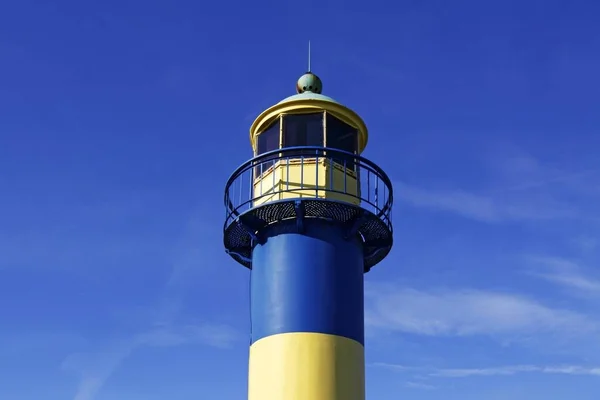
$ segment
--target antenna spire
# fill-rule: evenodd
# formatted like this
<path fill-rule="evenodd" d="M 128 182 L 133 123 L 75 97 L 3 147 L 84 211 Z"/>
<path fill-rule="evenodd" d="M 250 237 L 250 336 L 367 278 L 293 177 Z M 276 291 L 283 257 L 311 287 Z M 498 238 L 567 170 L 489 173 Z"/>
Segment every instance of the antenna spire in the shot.
<path fill-rule="evenodd" d="M 309 39 L 308 44 L 308 72 L 311 72 L 311 44 Z"/>

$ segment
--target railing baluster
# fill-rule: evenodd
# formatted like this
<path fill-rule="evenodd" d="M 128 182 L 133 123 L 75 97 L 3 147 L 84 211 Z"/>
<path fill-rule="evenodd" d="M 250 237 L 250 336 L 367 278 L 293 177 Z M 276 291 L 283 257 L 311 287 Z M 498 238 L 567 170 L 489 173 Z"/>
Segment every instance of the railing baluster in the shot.
<path fill-rule="evenodd" d="M 315 155 L 315 169 L 316 173 L 315 182 L 315 197 L 318 198 L 319 196 L 319 183 L 318 179 L 319 175 L 319 166 L 318 149 L 317 152 Z"/>
<path fill-rule="evenodd" d="M 347 175 L 348 177 L 347 170 L 347 159 L 348 158 L 344 157 L 344 194 L 347 194 Z"/>
<path fill-rule="evenodd" d="M 384 203 L 384 206 L 387 201 L 387 195 L 386 191 L 387 187 L 386 185 L 383 185 L 383 205 Z"/>
<path fill-rule="evenodd" d="M 303 180 L 304 174 L 304 157 L 305 156 L 301 155 L 301 159 L 300 178 L 300 186 L 301 190 L 305 189 L 304 188 L 304 178 Z M 300 197 L 302 197 L 302 192 L 301 193 Z"/>
<path fill-rule="evenodd" d="M 378 175 L 376 179 L 375 196 L 375 200 L 376 210 L 379 211 L 378 191 L 379 185 L 379 178 Z"/>
<path fill-rule="evenodd" d="M 329 168 L 330 170 L 329 185 L 329 190 L 335 190 L 334 179 L 334 164 L 333 159 L 330 155 L 329 162 L 330 160 L 330 164 Z"/>
<path fill-rule="evenodd" d="M 225 225 L 228 225 L 229 221 L 230 206 L 229 205 L 228 187 L 226 187 L 225 204 Z"/>
<path fill-rule="evenodd" d="M 244 179 L 243 180 L 244 176 L 242 173 L 241 177 L 241 181 L 239 185 L 239 196 L 238 205 L 241 205 L 242 203 L 242 191 Z"/>
<path fill-rule="evenodd" d="M 248 203 L 250 208 L 254 206 L 255 192 L 255 184 L 252 174 L 250 178 L 251 178 L 249 188 L 249 201 Z M 250 171 L 256 172 L 256 166 L 254 162 Z"/>
<path fill-rule="evenodd" d="M 371 172 L 370 169 L 367 169 L 367 189 L 366 187 L 367 195 L 368 197 L 367 202 L 370 203 L 370 176 Z"/>
<path fill-rule="evenodd" d="M 359 200 L 361 197 L 362 190 L 361 186 L 362 182 L 361 175 L 361 169 L 359 164 L 358 163 L 359 160 L 357 160 L 356 159 L 357 163 L 355 166 L 356 188 L 356 195 Z"/>

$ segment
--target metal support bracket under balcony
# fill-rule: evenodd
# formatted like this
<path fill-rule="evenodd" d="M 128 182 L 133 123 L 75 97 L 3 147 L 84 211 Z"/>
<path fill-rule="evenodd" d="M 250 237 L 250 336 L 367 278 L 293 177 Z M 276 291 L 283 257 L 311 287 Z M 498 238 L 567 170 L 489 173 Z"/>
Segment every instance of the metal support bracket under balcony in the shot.
<path fill-rule="evenodd" d="M 260 235 L 258 233 L 263 226 L 265 225 L 264 222 L 257 218 L 253 215 L 249 213 L 241 215 L 238 219 L 240 224 L 244 228 L 251 238 L 253 243 L 260 243 L 261 241 Z"/>
<path fill-rule="evenodd" d="M 233 250 L 230 250 L 226 249 L 226 253 L 234 258 L 239 260 L 239 261 L 247 263 L 251 263 L 252 261 L 250 258 L 246 257 L 242 254 Z"/>
<path fill-rule="evenodd" d="M 304 226 L 305 208 L 304 203 L 300 200 L 296 200 L 294 204 L 294 206 L 296 217 L 296 221 L 297 229 L 299 233 L 303 233 L 304 231 Z"/>
<path fill-rule="evenodd" d="M 345 239 L 347 240 L 355 236 L 359 229 L 361 225 L 365 222 L 367 218 L 364 212 L 361 212 L 360 214 L 355 217 L 346 234 L 344 238 Z"/>

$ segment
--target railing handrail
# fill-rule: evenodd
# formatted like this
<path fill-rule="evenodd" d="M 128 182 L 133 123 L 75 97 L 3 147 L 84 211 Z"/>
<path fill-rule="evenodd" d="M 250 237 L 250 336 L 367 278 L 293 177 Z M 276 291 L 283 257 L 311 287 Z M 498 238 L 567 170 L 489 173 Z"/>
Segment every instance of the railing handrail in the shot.
<path fill-rule="evenodd" d="M 307 151 L 315 151 L 314 157 L 322 156 L 331 159 L 337 158 L 346 160 L 350 159 L 355 160 L 358 166 L 365 165 L 373 171 L 383 182 L 388 189 L 387 198 L 384 205 L 378 210 L 378 217 L 384 215 L 390 210 L 393 203 L 393 189 L 391 181 L 387 175 L 378 165 L 366 158 L 360 155 L 343 150 L 319 146 L 297 146 L 278 149 L 263 153 L 248 160 L 239 166 L 230 176 L 226 184 L 225 189 L 224 203 L 226 208 L 230 211 L 230 215 L 239 215 L 238 209 L 241 205 L 235 206 L 230 199 L 229 189 L 240 175 L 257 165 L 259 165 L 263 162 L 271 161 L 278 158 L 288 160 L 296 154 L 299 157 L 310 157 L 314 155 L 307 154 Z"/>

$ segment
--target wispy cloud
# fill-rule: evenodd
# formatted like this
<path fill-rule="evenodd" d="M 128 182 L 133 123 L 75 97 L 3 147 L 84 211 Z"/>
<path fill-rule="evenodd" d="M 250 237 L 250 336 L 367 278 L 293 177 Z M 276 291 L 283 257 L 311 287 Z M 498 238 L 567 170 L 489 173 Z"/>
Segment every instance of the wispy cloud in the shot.
<path fill-rule="evenodd" d="M 460 189 L 446 190 L 425 189 L 411 186 L 401 182 L 394 182 L 395 197 L 411 205 L 434 210 L 454 213 L 464 217 L 484 222 L 493 223 L 509 221 L 534 220 L 547 220 L 561 218 L 574 217 L 577 213 L 571 206 L 560 203 L 550 198 L 530 197 L 501 195 L 497 193 L 489 194 L 483 194 L 468 192 Z"/>
<path fill-rule="evenodd" d="M 468 289 L 424 291 L 403 287 L 386 286 L 367 291 L 366 322 L 371 328 L 431 336 L 462 336 L 485 335 L 507 339 L 516 339 L 530 335 L 548 334 L 566 337 L 576 337 L 596 332 L 599 328 L 598 323 L 587 316 L 571 310 L 550 307 L 523 296 L 506 293 Z"/>
<path fill-rule="evenodd" d="M 219 348 L 228 348 L 239 339 L 239 334 L 229 326 L 217 324 L 203 324 L 199 325 L 186 325 L 175 330 L 167 328 L 158 328 L 139 335 L 134 339 L 134 344 L 138 346 L 144 346 L 167 347 L 180 345 L 188 343 L 197 343 Z"/>
<path fill-rule="evenodd" d="M 404 373 L 413 373 L 418 372 L 422 376 L 442 378 L 460 378 L 488 376 L 509 376 L 524 373 L 534 373 L 553 374 L 574 375 L 600 377 L 600 367 L 588 367 L 576 365 L 549 366 L 527 365 L 504 366 L 487 368 L 448 368 L 444 369 L 427 367 L 415 367 L 384 363 L 373 363 L 372 366 L 385 368 Z"/>
<path fill-rule="evenodd" d="M 499 151 L 495 148 L 487 153 L 485 157 L 502 191 L 524 191 L 540 189 L 553 189 L 557 188 L 574 192 L 590 194 L 596 191 L 589 191 L 593 187 L 589 184 L 590 178 L 600 173 L 599 169 L 591 168 L 584 168 L 576 170 L 558 168 L 556 165 L 547 165 L 522 149 L 511 146 L 503 151 Z"/>
<path fill-rule="evenodd" d="M 591 273 L 573 261 L 561 258 L 553 257 L 529 257 L 528 260 L 535 266 L 529 270 L 530 274 L 537 277 L 562 286 L 575 291 L 579 294 L 588 295 L 600 295 L 600 276 Z"/>
<path fill-rule="evenodd" d="M 551 374 L 584 375 L 593 376 L 600 376 L 600 368 L 593 368 L 578 366 L 534 366 L 524 365 L 522 366 L 512 366 L 492 368 L 468 369 L 443 369 L 435 371 L 431 376 L 454 378 L 459 378 L 477 376 L 516 375 L 514 374 L 531 372 Z"/>
<path fill-rule="evenodd" d="M 594 251 L 599 246 L 600 242 L 596 237 L 592 237 L 585 235 L 575 236 L 570 242 L 575 245 L 577 249 L 585 253 L 587 252 Z"/>
<path fill-rule="evenodd" d="M 131 343 L 119 343 L 101 351 L 93 353 L 79 353 L 73 354 L 65 359 L 62 366 L 65 370 L 75 372 L 81 377 L 73 400 L 93 400 L 106 381 L 117 367 L 136 347 Z"/>
<path fill-rule="evenodd" d="M 63 364 L 64 369 L 76 372 L 81 377 L 73 400 L 94 400 L 105 383 L 127 357 L 134 352 L 146 347 L 172 347 L 188 344 L 196 344 L 223 349 L 230 347 L 241 338 L 238 332 L 228 325 L 210 322 L 192 323 L 181 323 L 182 320 L 189 320 L 180 315 L 184 295 L 190 276 L 196 273 L 202 257 L 198 252 L 196 243 L 202 242 L 197 238 L 206 234 L 206 227 L 198 217 L 192 217 L 188 222 L 186 233 L 176 246 L 170 275 L 159 297 L 158 307 L 142 322 L 138 333 L 107 344 L 106 347 L 90 353 L 77 353 L 66 358 Z"/>
<path fill-rule="evenodd" d="M 92 353 L 82 353 L 72 354 L 64 360 L 63 365 L 64 370 L 76 372 L 81 378 L 75 394 L 74 400 L 93 400 L 108 379 L 125 359 L 135 351 L 145 347 L 173 347 L 188 344 L 198 344 L 221 348 L 228 348 L 239 339 L 239 334 L 227 325 L 206 324 L 188 325 L 176 328 L 159 327 L 137 335 L 128 340 L 124 340 L 112 344 L 106 348 Z"/>
<path fill-rule="evenodd" d="M 406 182 L 394 181 L 395 197 L 413 206 L 432 210 L 452 213 L 481 222 L 494 223 L 517 221 L 532 221 L 565 219 L 582 217 L 596 219 L 596 211 L 594 205 L 600 192 L 589 184 L 591 178 L 600 174 L 599 169 L 585 169 L 577 171 L 563 170 L 553 166 L 546 166 L 530 155 L 513 149 L 499 155 L 497 150 L 486 155 L 480 164 L 471 166 L 481 170 L 484 177 L 476 189 L 465 190 L 458 181 L 451 186 L 446 182 L 443 187 L 429 185 L 425 187 L 412 185 Z M 469 181 L 470 187 L 477 181 Z"/>
<path fill-rule="evenodd" d="M 436 387 L 432 385 L 421 382 L 410 381 L 406 381 L 408 382 L 405 382 L 404 386 L 408 388 L 426 390 L 432 390 L 436 389 Z"/>

